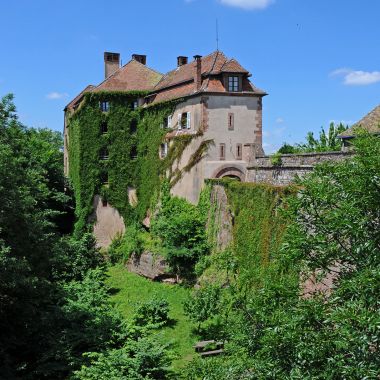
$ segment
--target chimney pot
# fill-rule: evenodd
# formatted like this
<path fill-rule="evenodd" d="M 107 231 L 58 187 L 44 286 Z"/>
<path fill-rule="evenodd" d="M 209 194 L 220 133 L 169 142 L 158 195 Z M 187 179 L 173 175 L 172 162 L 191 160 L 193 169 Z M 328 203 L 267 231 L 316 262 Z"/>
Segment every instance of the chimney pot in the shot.
<path fill-rule="evenodd" d="M 201 87 L 202 83 L 201 72 L 201 60 L 202 56 L 198 55 L 195 55 L 194 57 L 195 61 L 195 66 L 194 81 L 196 85 L 196 91 L 199 91 Z"/>
<path fill-rule="evenodd" d="M 146 65 L 146 55 L 136 54 L 132 54 L 132 59 L 135 60 L 140 63 L 144 65 Z"/>
<path fill-rule="evenodd" d="M 188 57 L 184 56 L 178 56 L 177 59 L 177 65 L 178 67 L 184 65 L 186 65 L 188 62 Z"/>
<path fill-rule="evenodd" d="M 120 68 L 120 54 L 118 53 L 108 52 L 104 52 L 105 73 L 105 79 L 107 78 L 114 73 Z"/>

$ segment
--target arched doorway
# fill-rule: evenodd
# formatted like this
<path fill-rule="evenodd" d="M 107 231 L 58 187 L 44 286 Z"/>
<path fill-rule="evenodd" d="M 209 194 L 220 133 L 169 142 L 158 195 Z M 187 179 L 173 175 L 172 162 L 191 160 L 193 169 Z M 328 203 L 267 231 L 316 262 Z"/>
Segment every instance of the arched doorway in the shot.
<path fill-rule="evenodd" d="M 239 168 L 235 167 L 227 166 L 223 167 L 222 167 L 215 171 L 213 178 L 229 178 L 238 180 L 242 182 L 244 182 L 245 176 L 244 172 Z"/>

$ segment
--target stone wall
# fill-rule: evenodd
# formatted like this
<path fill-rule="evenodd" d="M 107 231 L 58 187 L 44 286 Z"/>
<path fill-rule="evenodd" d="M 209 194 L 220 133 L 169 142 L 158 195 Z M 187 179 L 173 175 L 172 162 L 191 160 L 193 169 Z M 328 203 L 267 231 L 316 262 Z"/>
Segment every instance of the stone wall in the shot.
<path fill-rule="evenodd" d="M 116 209 L 111 206 L 106 202 L 103 201 L 99 195 L 96 195 L 93 202 L 94 212 L 89 219 L 90 223 L 94 222 L 93 233 L 96 239 L 97 246 L 101 248 L 108 248 L 113 240 L 116 236 L 124 234 L 125 230 L 124 222 L 122 217 Z"/>
<path fill-rule="evenodd" d="M 338 162 L 351 157 L 353 153 L 338 151 L 336 152 L 304 153 L 300 154 L 285 154 L 280 157 L 281 161 L 281 165 L 273 165 L 271 160 L 273 156 L 258 156 L 252 160 L 247 169 L 247 182 L 264 183 L 270 183 L 276 185 L 287 185 L 293 182 L 296 176 L 301 177 L 312 171 L 314 166 L 323 162 Z"/>

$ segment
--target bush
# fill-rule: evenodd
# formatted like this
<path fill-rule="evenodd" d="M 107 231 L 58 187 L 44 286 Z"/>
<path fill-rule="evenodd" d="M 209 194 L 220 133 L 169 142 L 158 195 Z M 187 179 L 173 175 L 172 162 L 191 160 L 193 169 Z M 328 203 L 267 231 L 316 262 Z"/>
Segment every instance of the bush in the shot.
<path fill-rule="evenodd" d="M 270 157 L 271 164 L 274 166 L 281 166 L 282 164 L 282 162 L 281 153 L 278 152 L 274 154 Z"/>
<path fill-rule="evenodd" d="M 122 348 L 109 350 L 105 352 L 99 353 L 94 352 L 86 354 L 86 357 L 91 360 L 90 364 L 82 366 L 81 370 L 74 372 L 73 380 L 133 380 L 166 379 L 169 372 L 169 366 L 171 358 L 166 346 L 152 338 L 142 338 L 137 341 L 129 343 Z"/>
<path fill-rule="evenodd" d="M 162 208 L 156 218 L 152 223 L 152 233 L 160 238 L 167 253 L 167 259 L 173 269 L 180 273 L 192 272 L 195 264 L 200 257 L 209 252 L 205 229 L 205 220 L 198 208 L 185 200 L 177 197 L 170 197 L 172 198 L 163 199 Z"/>
<path fill-rule="evenodd" d="M 133 317 L 133 324 L 143 327 L 143 326 L 156 325 L 162 326 L 166 325 L 169 321 L 169 305 L 168 301 L 162 298 L 155 296 L 150 300 L 146 302 L 142 303 L 138 306 L 134 316 Z"/>
<path fill-rule="evenodd" d="M 132 224 L 128 226 L 124 235 L 116 237 L 113 241 L 108 251 L 108 255 L 111 262 L 114 263 L 128 260 L 130 256 L 134 253 L 139 255 L 143 252 L 144 248 L 144 243 L 142 235 L 141 227 L 136 224 Z"/>
<path fill-rule="evenodd" d="M 220 306 L 222 290 L 219 285 L 209 284 L 195 291 L 184 304 L 184 309 L 185 313 L 192 321 L 197 322 L 199 327 L 201 322 L 204 322 L 210 319 L 220 311 L 219 306 Z"/>

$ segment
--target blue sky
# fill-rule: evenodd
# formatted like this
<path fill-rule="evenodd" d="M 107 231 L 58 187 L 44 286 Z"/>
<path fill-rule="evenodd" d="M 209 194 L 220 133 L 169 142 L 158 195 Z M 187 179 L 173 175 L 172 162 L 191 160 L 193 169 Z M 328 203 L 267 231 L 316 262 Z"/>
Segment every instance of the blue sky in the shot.
<path fill-rule="evenodd" d="M 177 55 L 208 54 L 216 49 L 215 34 L 215 19 L 219 24 L 219 47 L 227 56 L 235 58 L 252 73 L 253 84 L 269 92 L 263 103 L 263 121 L 265 150 L 270 153 L 286 141 L 291 143 L 303 140 L 308 130 L 318 132 L 321 126 L 327 126 L 331 120 L 352 124 L 380 103 L 380 23 L 378 19 L 380 12 L 380 0 L 142 0 L 138 1 L 114 0 L 101 1 L 95 0 L 19 0 L 15 1 L 3 0 L 1 4 L 0 31 L 2 38 L 0 64 L 0 95 L 14 92 L 21 121 L 30 126 L 62 130 L 64 105 L 88 84 L 98 84 L 103 78 L 103 52 L 107 50 L 121 53 L 124 64 L 133 53 L 147 54 L 148 65 L 163 73 L 175 67 Z"/>

